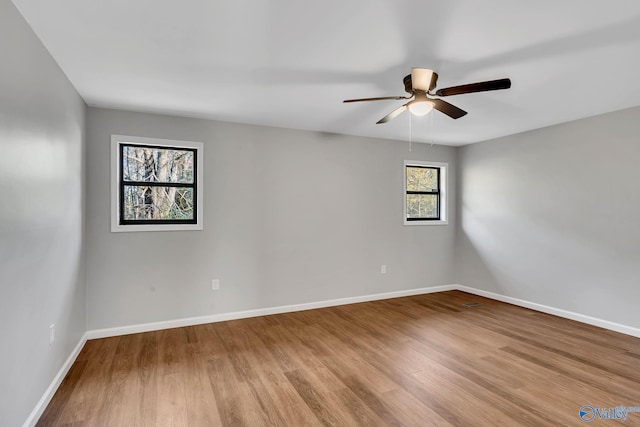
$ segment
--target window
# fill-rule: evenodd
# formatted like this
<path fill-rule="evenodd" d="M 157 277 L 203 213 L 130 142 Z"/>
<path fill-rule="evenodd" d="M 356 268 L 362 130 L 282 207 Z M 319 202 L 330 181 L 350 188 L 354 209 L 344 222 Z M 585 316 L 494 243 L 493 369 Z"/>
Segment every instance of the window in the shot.
<path fill-rule="evenodd" d="M 404 220 L 405 225 L 447 224 L 447 200 L 446 195 L 447 167 L 446 163 L 415 161 L 405 161 L 404 168 L 405 197 Z"/>
<path fill-rule="evenodd" d="M 203 147 L 202 143 L 116 135 L 112 135 L 112 194 L 111 231 L 149 231 L 198 230 L 202 229 L 202 157 Z"/>

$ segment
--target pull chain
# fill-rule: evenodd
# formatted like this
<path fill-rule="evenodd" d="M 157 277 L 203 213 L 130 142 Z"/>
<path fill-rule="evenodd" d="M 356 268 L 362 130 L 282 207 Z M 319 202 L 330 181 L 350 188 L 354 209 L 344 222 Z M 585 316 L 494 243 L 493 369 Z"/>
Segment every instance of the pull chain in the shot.
<path fill-rule="evenodd" d="M 431 143 L 431 147 L 433 147 L 434 142 L 433 127 L 434 113 L 433 111 L 429 114 L 431 115 L 430 120 L 430 124 L 431 130 L 430 128 Z"/>
<path fill-rule="evenodd" d="M 412 150 L 412 114 L 409 114 L 409 152 L 413 151 Z"/>

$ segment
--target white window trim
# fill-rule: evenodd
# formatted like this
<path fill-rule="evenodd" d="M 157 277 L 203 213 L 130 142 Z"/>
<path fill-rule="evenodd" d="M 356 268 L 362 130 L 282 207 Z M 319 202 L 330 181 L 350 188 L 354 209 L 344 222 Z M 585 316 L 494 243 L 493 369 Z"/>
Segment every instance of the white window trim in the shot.
<path fill-rule="evenodd" d="M 203 144 L 199 142 L 173 140 L 123 135 L 111 135 L 111 232 L 118 232 L 161 231 L 172 231 L 203 230 L 203 195 L 204 191 L 203 168 Z M 168 146 L 178 148 L 189 148 L 197 150 L 197 174 L 196 178 L 197 188 L 197 194 L 196 198 L 197 208 L 196 212 L 197 218 L 197 224 L 164 224 L 120 225 L 120 214 L 119 185 L 118 181 L 120 173 L 119 148 L 120 143 L 142 144 L 156 146 Z"/>
<path fill-rule="evenodd" d="M 408 225 L 412 226 L 417 225 L 448 225 L 448 163 L 427 161 L 409 160 L 405 160 L 402 174 L 403 178 L 403 185 L 404 189 L 403 196 L 404 205 L 403 210 L 403 219 L 404 225 Z M 440 220 L 407 221 L 407 199 L 406 176 L 406 166 L 417 166 L 436 167 L 440 169 Z"/>

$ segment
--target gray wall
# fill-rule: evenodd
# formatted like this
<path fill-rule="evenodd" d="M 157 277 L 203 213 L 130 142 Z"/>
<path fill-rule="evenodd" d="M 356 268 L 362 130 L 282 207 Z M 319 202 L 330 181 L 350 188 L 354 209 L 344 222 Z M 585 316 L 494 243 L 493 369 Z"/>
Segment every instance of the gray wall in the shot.
<path fill-rule="evenodd" d="M 448 226 L 403 226 L 403 161 L 425 159 L 450 163 L 451 190 L 455 188 L 456 156 L 455 148 L 418 144 L 408 153 L 408 143 L 111 110 L 88 108 L 87 191 L 87 257 L 89 330 L 331 299 L 452 283 L 455 215 Z M 205 154 L 204 231 L 115 233 L 109 232 L 110 134 L 203 141 Z M 220 278 L 222 288 L 214 293 L 209 287 L 212 278 Z M 380 275 L 380 264 L 387 264 L 388 274 Z M 455 201 L 455 191 L 450 191 L 451 201 Z"/>
<path fill-rule="evenodd" d="M 640 327 L 640 196 L 638 185 L 640 181 L 640 107 L 462 147 L 459 154 L 459 224 L 457 232 L 457 281 L 462 284 L 635 327 Z"/>
<path fill-rule="evenodd" d="M 2 57 L 0 70 L 0 230 L 0 426 L 22 425 L 86 330 L 83 213 L 83 173 L 85 104 L 10 1 L 0 0 L 0 50 Z M 49 326 L 54 322 L 56 326 L 56 341 L 49 347 Z"/>

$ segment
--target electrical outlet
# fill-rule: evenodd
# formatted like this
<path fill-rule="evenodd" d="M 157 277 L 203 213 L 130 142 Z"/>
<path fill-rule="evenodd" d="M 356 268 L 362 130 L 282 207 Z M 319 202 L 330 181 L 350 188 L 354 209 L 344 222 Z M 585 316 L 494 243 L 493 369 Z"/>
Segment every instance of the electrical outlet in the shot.
<path fill-rule="evenodd" d="M 55 340 L 55 324 L 51 324 L 49 328 L 49 345 L 52 345 Z"/>
<path fill-rule="evenodd" d="M 381 274 L 386 274 L 387 272 L 387 266 L 383 264 L 382 266 L 381 264 L 381 268 L 380 270 Z"/>
<path fill-rule="evenodd" d="M 219 279 L 213 279 L 211 285 L 211 287 L 212 291 L 219 290 L 220 286 Z"/>

